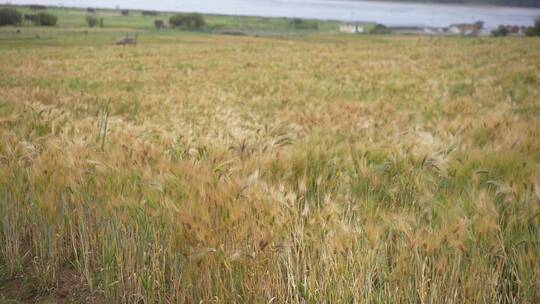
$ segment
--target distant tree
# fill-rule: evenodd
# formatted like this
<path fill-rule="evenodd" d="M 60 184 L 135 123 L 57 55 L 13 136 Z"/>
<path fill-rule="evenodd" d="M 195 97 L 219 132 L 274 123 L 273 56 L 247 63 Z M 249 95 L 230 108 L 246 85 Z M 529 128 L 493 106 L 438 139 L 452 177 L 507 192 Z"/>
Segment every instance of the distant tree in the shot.
<path fill-rule="evenodd" d="M 174 15 L 169 18 L 169 24 L 174 27 L 177 27 L 183 25 L 184 21 L 184 15 L 180 14 L 176 14 L 178 15 Z"/>
<path fill-rule="evenodd" d="M 37 16 L 37 24 L 43 26 L 54 26 L 56 25 L 58 20 L 57 16 L 51 14 L 45 13 L 38 13 Z"/>
<path fill-rule="evenodd" d="M 121 15 L 126 16 L 130 15 L 129 14 L 129 10 L 121 10 Z"/>
<path fill-rule="evenodd" d="M 192 14 L 188 16 L 189 23 L 192 28 L 201 28 L 205 26 L 206 24 L 206 23 L 202 15 L 200 14 Z"/>
<path fill-rule="evenodd" d="M 189 29 L 198 29 L 203 28 L 206 24 L 204 19 L 202 15 L 200 14 L 194 13 L 190 13 L 192 14 L 178 14 L 170 17 L 169 20 L 169 24 L 174 27 L 179 27 Z"/>
<path fill-rule="evenodd" d="M 35 14 L 24 14 L 24 21 L 30 22 L 28 23 L 38 24 L 38 16 Z"/>
<path fill-rule="evenodd" d="M 91 15 L 87 16 L 86 17 L 86 22 L 88 26 L 92 28 L 93 27 L 95 27 L 98 23 L 98 18 L 93 16 L 89 16 Z"/>
<path fill-rule="evenodd" d="M 503 25 L 499 25 L 497 29 L 494 30 L 490 33 L 495 37 L 503 37 L 508 35 L 509 33 L 509 31 L 507 27 Z"/>
<path fill-rule="evenodd" d="M 303 19 L 299 18 L 293 18 L 291 22 L 294 26 L 301 25 L 303 23 Z"/>
<path fill-rule="evenodd" d="M 22 14 L 15 9 L 11 8 L 0 8 L 0 26 L 5 25 L 17 25 L 21 23 L 22 21 Z"/>
<path fill-rule="evenodd" d="M 87 10 L 87 12 L 91 14 L 95 14 L 96 13 L 96 9 L 94 8 L 88 7 Z"/>
<path fill-rule="evenodd" d="M 318 29 L 318 22 L 314 20 L 307 20 L 299 18 L 293 18 L 291 22 L 292 26 L 296 29 Z"/>
<path fill-rule="evenodd" d="M 535 25 L 529 28 L 525 31 L 526 36 L 530 36 L 531 37 L 536 36 L 540 36 L 540 17 L 537 17 L 536 21 L 535 19 Z"/>
<path fill-rule="evenodd" d="M 163 20 L 157 19 L 155 21 L 154 19 L 154 24 L 157 29 L 160 29 L 164 27 L 164 23 Z"/>
<path fill-rule="evenodd" d="M 29 8 L 32 10 L 46 10 L 47 8 L 46 6 L 42 5 L 29 5 Z"/>
<path fill-rule="evenodd" d="M 157 16 L 159 13 L 155 11 L 142 11 L 142 15 L 145 16 Z"/>
<path fill-rule="evenodd" d="M 475 24 L 477 30 L 480 31 L 482 30 L 484 26 L 484 22 L 482 21 L 476 21 Z"/>
<path fill-rule="evenodd" d="M 471 35 L 475 36 L 479 35 L 482 31 L 484 27 L 484 22 L 480 20 L 474 23 L 474 29 L 472 34 Z"/>
<path fill-rule="evenodd" d="M 386 26 L 382 24 L 377 24 L 368 32 L 371 34 L 387 34 L 391 33 L 391 30 Z"/>

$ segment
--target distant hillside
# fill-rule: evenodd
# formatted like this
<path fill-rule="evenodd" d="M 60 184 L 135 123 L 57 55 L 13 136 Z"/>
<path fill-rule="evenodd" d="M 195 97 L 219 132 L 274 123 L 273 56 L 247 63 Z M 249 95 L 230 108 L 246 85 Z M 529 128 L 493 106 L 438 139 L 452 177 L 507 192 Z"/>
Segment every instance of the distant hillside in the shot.
<path fill-rule="evenodd" d="M 540 7 L 540 0 L 368 0 L 371 1 L 380 1 L 403 2 L 407 2 L 428 3 L 451 4 L 475 4 L 496 5 L 507 6 L 530 7 Z"/>

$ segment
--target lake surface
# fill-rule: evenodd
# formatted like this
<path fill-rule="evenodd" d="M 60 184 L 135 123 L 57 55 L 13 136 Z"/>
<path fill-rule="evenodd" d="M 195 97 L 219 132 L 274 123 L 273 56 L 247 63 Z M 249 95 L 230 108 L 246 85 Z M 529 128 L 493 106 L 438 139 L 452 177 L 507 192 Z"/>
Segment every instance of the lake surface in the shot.
<path fill-rule="evenodd" d="M 486 27 L 495 27 L 501 24 L 524 25 L 532 25 L 536 17 L 540 15 L 540 9 L 490 6 L 448 5 L 359 1 L 351 0 L 151 0 L 25 0 L 5 1 L 14 4 L 38 4 L 80 7 L 124 8 L 168 11 L 193 12 L 233 15 L 250 15 L 274 17 L 295 17 L 325 19 L 332 19 L 344 21 L 371 21 L 396 26 L 402 25 L 445 26 L 455 23 L 471 23 L 478 20 L 484 20 Z"/>

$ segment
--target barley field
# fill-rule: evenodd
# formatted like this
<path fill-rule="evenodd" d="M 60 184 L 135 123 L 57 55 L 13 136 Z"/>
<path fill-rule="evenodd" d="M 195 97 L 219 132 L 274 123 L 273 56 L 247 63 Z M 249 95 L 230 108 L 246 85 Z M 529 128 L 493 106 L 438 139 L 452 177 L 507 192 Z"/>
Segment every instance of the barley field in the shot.
<path fill-rule="evenodd" d="M 18 303 L 539 303 L 540 293 L 540 39 L 476 39 L 404 37 L 354 37 L 325 34 L 287 38 L 239 37 L 195 34 L 173 35 L 154 33 L 134 47 L 116 47 L 103 39 L 94 45 L 82 40 L 0 41 L 0 302 Z"/>

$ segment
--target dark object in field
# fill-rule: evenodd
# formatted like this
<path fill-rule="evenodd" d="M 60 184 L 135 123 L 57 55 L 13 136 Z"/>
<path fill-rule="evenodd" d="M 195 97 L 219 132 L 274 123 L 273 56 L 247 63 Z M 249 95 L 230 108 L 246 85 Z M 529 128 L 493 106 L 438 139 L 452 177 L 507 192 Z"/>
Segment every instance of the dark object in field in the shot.
<path fill-rule="evenodd" d="M 29 8 L 32 10 L 46 10 L 47 8 L 46 6 L 42 5 L 29 5 Z"/>
<path fill-rule="evenodd" d="M 22 19 L 22 15 L 16 10 L 12 8 L 0 8 L 0 26 L 5 25 L 16 25 L 21 23 Z"/>
<path fill-rule="evenodd" d="M 223 35 L 242 36 L 246 36 L 247 34 L 247 33 L 240 31 L 220 31 L 222 32 L 218 32 Z"/>
<path fill-rule="evenodd" d="M 19 30 L 18 28 L 16 31 L 16 34 L 20 34 L 21 32 L 20 28 Z"/>
<path fill-rule="evenodd" d="M 121 15 L 124 16 L 129 16 L 129 10 L 121 10 Z"/>
<path fill-rule="evenodd" d="M 124 38 L 120 40 L 115 43 L 117 45 L 135 45 L 137 44 L 137 40 L 138 36 L 139 35 L 135 34 L 134 38 L 130 38 L 127 32 L 125 37 L 126 38 Z"/>
<path fill-rule="evenodd" d="M 91 7 L 87 8 L 87 12 L 91 14 L 95 14 L 96 13 L 96 9 L 94 8 L 89 8 Z"/>

